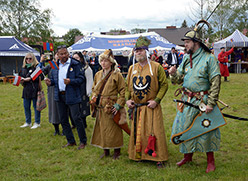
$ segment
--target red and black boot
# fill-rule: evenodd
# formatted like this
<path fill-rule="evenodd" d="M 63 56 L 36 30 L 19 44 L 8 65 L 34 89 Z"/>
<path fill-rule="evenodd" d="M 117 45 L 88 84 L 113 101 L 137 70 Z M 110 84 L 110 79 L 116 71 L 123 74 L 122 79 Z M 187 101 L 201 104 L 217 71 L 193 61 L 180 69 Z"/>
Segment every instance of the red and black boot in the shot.
<path fill-rule="evenodd" d="M 179 167 L 185 164 L 186 163 L 191 162 L 192 161 L 193 153 L 186 153 L 188 154 L 184 154 L 184 158 L 179 162 L 176 163 Z"/>
<path fill-rule="evenodd" d="M 212 152 L 207 152 L 207 166 L 206 173 L 208 173 L 215 170 L 216 169 L 215 164 L 214 157 L 214 153 Z"/>
<path fill-rule="evenodd" d="M 114 160 L 119 159 L 120 153 L 120 148 L 116 149 L 114 149 L 114 153 L 113 158 Z"/>

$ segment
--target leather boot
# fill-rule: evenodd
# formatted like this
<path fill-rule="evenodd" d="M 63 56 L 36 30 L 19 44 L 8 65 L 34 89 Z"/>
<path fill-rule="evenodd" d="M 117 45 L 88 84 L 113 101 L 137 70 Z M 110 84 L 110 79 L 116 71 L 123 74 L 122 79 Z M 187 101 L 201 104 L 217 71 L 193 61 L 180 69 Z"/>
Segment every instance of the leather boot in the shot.
<path fill-rule="evenodd" d="M 188 154 L 184 154 L 184 158 L 179 162 L 176 163 L 179 167 L 183 165 L 188 162 L 191 162 L 192 160 L 193 153 L 186 153 Z"/>
<path fill-rule="evenodd" d="M 55 129 L 55 131 L 54 136 L 59 135 L 60 135 L 59 124 L 53 124 Z"/>
<path fill-rule="evenodd" d="M 206 173 L 213 171 L 216 169 L 215 164 L 214 157 L 214 153 L 212 152 L 207 152 L 207 166 Z"/>
<path fill-rule="evenodd" d="M 113 158 L 114 160 L 119 159 L 120 153 L 120 148 L 116 149 L 114 149 L 114 153 Z"/>
<path fill-rule="evenodd" d="M 110 153 L 109 149 L 104 149 L 104 153 L 100 156 L 100 160 L 101 159 L 110 155 Z"/>

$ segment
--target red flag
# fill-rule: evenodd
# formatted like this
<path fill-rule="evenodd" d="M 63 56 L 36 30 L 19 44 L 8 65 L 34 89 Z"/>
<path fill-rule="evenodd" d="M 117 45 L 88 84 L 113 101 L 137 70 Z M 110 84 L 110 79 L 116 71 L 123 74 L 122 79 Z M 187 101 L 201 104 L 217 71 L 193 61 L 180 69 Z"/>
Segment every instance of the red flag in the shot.
<path fill-rule="evenodd" d="M 30 76 L 31 77 L 33 81 L 42 73 L 42 71 L 38 65 L 35 70 Z"/>
<path fill-rule="evenodd" d="M 15 78 L 13 84 L 15 86 L 19 86 L 21 79 L 21 77 L 19 76 L 15 76 Z"/>
<path fill-rule="evenodd" d="M 50 43 L 50 51 L 54 51 L 53 43 Z"/>
<path fill-rule="evenodd" d="M 47 50 L 46 46 L 46 42 L 43 42 L 43 49 L 46 50 Z"/>

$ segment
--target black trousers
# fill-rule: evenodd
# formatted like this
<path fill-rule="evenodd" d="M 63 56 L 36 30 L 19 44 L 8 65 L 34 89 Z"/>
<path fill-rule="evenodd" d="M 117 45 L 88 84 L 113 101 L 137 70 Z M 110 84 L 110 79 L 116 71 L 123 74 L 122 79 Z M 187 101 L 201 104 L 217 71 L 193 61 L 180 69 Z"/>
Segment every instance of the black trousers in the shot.
<path fill-rule="evenodd" d="M 71 114 L 76 126 L 78 135 L 80 140 L 80 143 L 84 143 L 85 144 L 87 143 L 87 139 L 84 125 L 83 120 L 81 117 L 80 108 L 80 104 L 66 104 L 65 97 L 65 95 L 60 94 L 59 96 L 60 100 L 56 102 L 56 104 L 59 114 L 59 116 L 63 130 L 63 132 L 65 135 L 67 139 L 68 143 L 76 143 L 71 127 L 69 121 L 69 109 L 71 113 Z"/>

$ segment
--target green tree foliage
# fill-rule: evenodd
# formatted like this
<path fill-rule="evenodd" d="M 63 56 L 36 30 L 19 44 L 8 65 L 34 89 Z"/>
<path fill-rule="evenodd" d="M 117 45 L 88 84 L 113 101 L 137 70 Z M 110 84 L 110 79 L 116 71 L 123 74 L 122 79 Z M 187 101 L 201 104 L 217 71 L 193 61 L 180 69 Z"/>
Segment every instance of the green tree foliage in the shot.
<path fill-rule="evenodd" d="M 81 36 L 83 35 L 79 29 L 75 28 L 74 29 L 70 29 L 64 36 L 64 39 L 67 46 L 70 46 L 74 44 L 75 42 L 75 37 L 77 36 Z"/>
<path fill-rule="evenodd" d="M 142 33 L 146 32 L 146 29 L 134 28 L 135 29 L 131 29 L 131 34 L 135 34 Z"/>
<path fill-rule="evenodd" d="M 50 23 L 52 11 L 50 9 L 42 10 L 40 9 L 40 5 L 39 0 L 1 0 L 0 13 L 0 35 L 9 35 L 14 36 L 20 39 L 27 38 L 27 43 L 32 44 L 40 42 L 51 41 L 51 36 L 53 32 L 50 28 Z"/>
<path fill-rule="evenodd" d="M 181 26 L 181 28 L 187 28 L 188 26 L 186 20 L 184 20 Z"/>
<path fill-rule="evenodd" d="M 211 18 L 210 17 L 210 22 L 216 32 L 215 35 L 217 39 L 221 39 L 225 37 L 230 35 L 235 29 L 239 29 L 241 32 L 244 28 L 248 28 L 248 0 L 232 0 L 224 1 L 222 0 L 222 1 L 219 6 L 213 14 Z M 217 4 L 219 4 L 220 0 L 209 0 L 209 6 L 208 10 L 211 11 L 215 8 Z"/>

